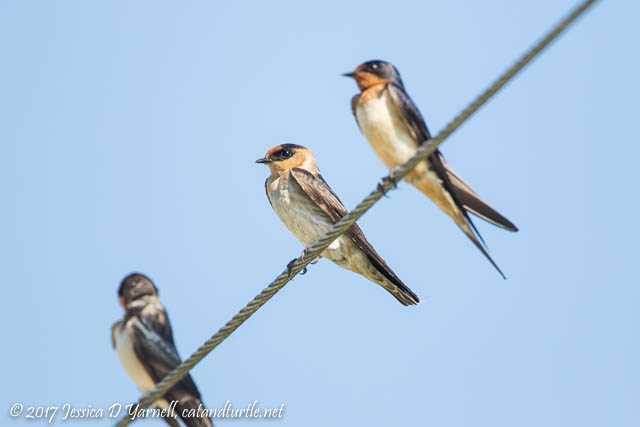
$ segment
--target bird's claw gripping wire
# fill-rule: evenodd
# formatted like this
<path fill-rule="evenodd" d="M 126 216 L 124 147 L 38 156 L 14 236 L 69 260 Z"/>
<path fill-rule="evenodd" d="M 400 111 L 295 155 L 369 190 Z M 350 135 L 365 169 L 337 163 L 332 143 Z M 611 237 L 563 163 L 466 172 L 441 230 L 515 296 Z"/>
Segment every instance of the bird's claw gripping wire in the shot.
<path fill-rule="evenodd" d="M 310 246 L 306 246 L 302 253 L 302 257 L 303 261 L 307 254 L 310 248 Z M 310 263 L 311 264 L 315 264 L 319 261 L 319 257 L 315 257 Z"/>
<path fill-rule="evenodd" d="M 289 279 L 293 278 L 292 277 L 291 275 L 293 264 L 299 259 L 297 258 L 293 258 L 287 265 L 287 274 Z M 303 275 L 307 272 L 307 268 L 305 266 L 300 272 L 301 275 Z"/>
<path fill-rule="evenodd" d="M 289 278 L 291 278 L 291 272 L 293 265 L 297 259 L 298 258 L 291 260 L 287 265 L 287 269 Z M 307 253 L 310 248 L 311 247 L 305 247 L 305 248 L 302 253 L 301 258 L 303 261 Z M 300 275 L 303 275 L 307 273 L 307 267 L 305 267 L 300 271 Z M 311 264 L 315 264 L 319 261 L 319 257 L 315 257 L 310 263 Z"/>
<path fill-rule="evenodd" d="M 396 189 L 397 189 L 398 182 L 399 180 L 396 176 L 396 172 L 397 168 L 393 168 L 390 172 L 388 176 L 380 179 L 377 186 L 378 190 L 383 192 L 384 193 L 384 197 L 388 197 L 386 193 L 391 190 Z M 393 182 L 393 186 L 387 191 L 384 186 L 386 180 Z"/>

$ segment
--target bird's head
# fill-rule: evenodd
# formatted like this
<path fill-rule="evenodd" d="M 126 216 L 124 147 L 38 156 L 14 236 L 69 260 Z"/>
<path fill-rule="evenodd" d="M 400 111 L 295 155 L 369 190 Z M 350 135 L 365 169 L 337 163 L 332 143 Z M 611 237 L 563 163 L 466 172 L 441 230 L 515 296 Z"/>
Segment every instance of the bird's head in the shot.
<path fill-rule="evenodd" d="M 264 157 L 256 160 L 256 163 L 266 164 L 274 175 L 279 175 L 293 168 L 304 168 L 310 171 L 316 171 L 317 167 L 313 153 L 305 147 L 294 144 L 283 144 L 274 147 L 268 151 Z"/>
<path fill-rule="evenodd" d="M 118 294 L 121 305 L 126 309 L 129 304 L 144 297 L 151 296 L 158 296 L 158 290 L 150 279 L 145 275 L 137 273 L 133 273 L 123 279 L 118 290 Z"/>
<path fill-rule="evenodd" d="M 404 86 L 399 73 L 395 66 L 388 62 L 380 60 L 372 60 L 363 63 L 357 67 L 353 72 L 343 74 L 343 76 L 353 78 L 356 82 L 360 90 L 363 91 L 375 85 L 382 83 L 391 82 L 404 89 Z"/>

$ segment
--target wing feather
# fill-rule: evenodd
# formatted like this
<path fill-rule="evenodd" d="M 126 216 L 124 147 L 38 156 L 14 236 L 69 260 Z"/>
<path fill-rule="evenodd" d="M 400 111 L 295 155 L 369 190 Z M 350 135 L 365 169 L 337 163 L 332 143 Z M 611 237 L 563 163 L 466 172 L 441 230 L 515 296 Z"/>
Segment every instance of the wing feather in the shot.
<path fill-rule="evenodd" d="M 312 173 L 300 168 L 292 168 L 291 175 L 302 189 L 317 206 L 330 217 L 334 223 L 338 222 L 348 212 L 338 197 L 324 180 L 321 175 Z M 382 275 L 401 290 L 411 303 L 416 304 L 419 302 L 419 298 L 400 280 L 368 241 L 363 232 L 357 224 L 354 224 L 345 234 L 353 241 L 358 248 L 362 250 L 369 260 Z M 404 301 L 398 298 L 403 304 L 407 305 L 407 301 Z"/>
<path fill-rule="evenodd" d="M 139 321 L 134 323 L 133 332 L 134 336 L 133 343 L 134 352 L 141 361 L 151 377 L 156 383 L 160 381 L 182 362 L 174 344 L 170 323 L 164 310 L 158 310 L 152 315 L 141 315 L 137 317 Z M 182 391 L 200 399 L 200 394 L 191 376 L 187 375 L 177 385 L 173 387 L 171 391 Z"/>
<path fill-rule="evenodd" d="M 271 199 L 269 195 L 268 186 L 269 178 L 267 178 L 264 183 L 265 191 L 267 198 L 271 206 L 273 207 L 273 205 Z"/>
<path fill-rule="evenodd" d="M 428 159 L 432 168 L 439 176 L 446 188 L 452 195 L 458 207 L 463 209 L 499 227 L 512 231 L 517 231 L 516 226 L 482 200 L 461 178 L 457 176 L 445 161 L 441 152 L 437 149 Z M 431 136 L 425 122 L 416 106 L 405 91 L 393 85 L 389 85 L 388 89 L 395 106 L 399 111 L 404 124 L 412 136 L 420 145 L 429 140 Z"/>
<path fill-rule="evenodd" d="M 362 130 L 358 121 L 357 114 L 357 106 L 360 98 L 360 94 L 357 94 L 352 97 L 351 102 L 351 109 L 354 117 L 358 126 L 362 133 Z"/>
<path fill-rule="evenodd" d="M 465 209 L 482 219 L 494 225 L 510 231 L 518 231 L 517 227 L 510 221 L 489 205 L 466 184 L 450 167 L 441 156 L 442 163 L 457 199 Z"/>
<path fill-rule="evenodd" d="M 117 335 L 119 329 L 122 324 L 122 321 L 118 321 L 113 324 L 111 328 L 111 340 L 112 346 L 115 350 L 116 349 L 116 345 Z"/>
<path fill-rule="evenodd" d="M 419 145 L 421 145 L 428 140 L 432 138 L 426 124 L 420 112 L 408 94 L 402 89 L 392 83 L 387 83 L 387 90 L 396 108 L 403 123 L 410 134 Z"/>

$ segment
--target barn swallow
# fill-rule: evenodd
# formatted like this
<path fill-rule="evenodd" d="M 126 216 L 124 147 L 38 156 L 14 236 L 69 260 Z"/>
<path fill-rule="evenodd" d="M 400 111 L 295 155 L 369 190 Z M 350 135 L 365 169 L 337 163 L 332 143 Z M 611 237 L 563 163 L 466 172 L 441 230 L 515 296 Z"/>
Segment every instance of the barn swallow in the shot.
<path fill-rule="evenodd" d="M 320 174 L 315 158 L 312 152 L 304 147 L 293 144 L 283 144 L 270 149 L 264 158 L 259 159 L 255 162 L 266 164 L 271 172 L 265 183 L 266 195 L 273 209 L 288 229 L 307 247 L 311 245 L 326 232 L 348 212 L 345 207 Z M 321 256 L 330 260 L 342 267 L 359 274 L 381 286 L 393 295 L 403 305 L 418 305 L 419 299 L 396 275 L 368 241 L 358 225 L 354 224 L 350 229 L 331 243 Z"/>
<path fill-rule="evenodd" d="M 351 103 L 353 114 L 360 129 L 377 155 L 388 168 L 392 170 L 405 162 L 414 155 L 420 145 L 431 138 L 428 128 L 418 109 L 406 92 L 398 70 L 390 63 L 378 59 L 361 64 L 353 72 L 342 74 L 355 80 L 361 92 L 353 97 Z M 503 273 L 488 253 L 485 243 L 469 216 L 469 212 L 485 220 L 494 225 L 510 231 L 517 231 L 516 226 L 481 199 L 461 178 L 456 175 L 446 162 L 441 152 L 437 150 L 421 163 L 404 179 L 434 201 L 438 207 L 451 217 L 504 278 Z"/>
<path fill-rule="evenodd" d="M 181 363 L 174 341 L 170 322 L 164 307 L 159 298 L 157 288 L 149 278 L 141 274 L 134 273 L 126 277 L 121 283 L 118 293 L 120 302 L 125 311 L 123 320 L 112 325 L 112 343 L 126 372 L 143 393 L 147 393 L 153 389 L 157 383 Z M 154 403 L 154 407 L 167 410 L 169 413 L 175 409 L 173 415 L 164 418 L 169 425 L 180 426 L 174 416 L 180 416 L 187 427 L 213 427 L 212 421 L 205 415 L 194 417 L 182 416 L 184 410 L 205 410 L 200 394 L 191 376 L 187 375 L 160 399 Z"/>

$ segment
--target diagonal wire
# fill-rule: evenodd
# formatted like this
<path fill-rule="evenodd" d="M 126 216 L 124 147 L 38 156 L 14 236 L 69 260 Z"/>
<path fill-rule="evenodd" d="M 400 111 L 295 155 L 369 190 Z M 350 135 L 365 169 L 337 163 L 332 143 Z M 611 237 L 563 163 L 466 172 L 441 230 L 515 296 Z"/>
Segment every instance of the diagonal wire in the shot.
<path fill-rule="evenodd" d="M 353 210 L 346 215 L 308 249 L 305 254 L 298 258 L 272 282 L 218 331 L 195 351 L 192 355 L 157 384 L 155 389 L 141 397 L 137 405 L 132 406 L 138 410 L 147 408 L 176 384 L 198 363 L 232 333 L 291 280 L 297 274 L 324 251 L 333 241 L 348 229 L 388 191 L 395 186 L 397 182 L 403 178 L 421 161 L 425 159 L 448 137 L 557 37 L 563 31 L 598 0 L 586 0 L 577 7 L 562 21 L 530 50 L 526 53 L 452 121 L 434 138 L 425 142 L 407 162 L 393 170 L 390 175 L 382 179 L 376 188 Z M 126 415 L 117 423 L 116 427 L 125 427 L 132 420 Z"/>

